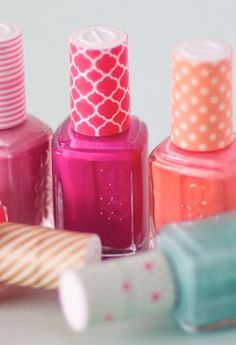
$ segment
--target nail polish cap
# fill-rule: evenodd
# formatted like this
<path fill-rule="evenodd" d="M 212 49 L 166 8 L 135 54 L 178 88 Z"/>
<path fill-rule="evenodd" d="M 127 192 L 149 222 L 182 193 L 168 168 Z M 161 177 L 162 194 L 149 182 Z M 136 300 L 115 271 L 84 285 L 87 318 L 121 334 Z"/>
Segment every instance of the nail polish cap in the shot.
<path fill-rule="evenodd" d="M 175 287 L 171 272 L 167 260 L 161 252 L 144 253 L 136 256 L 109 261 L 91 266 L 85 270 L 75 271 L 65 271 L 62 275 L 59 284 L 59 292 L 62 309 L 69 324 L 74 330 L 80 331 L 90 326 L 120 320 L 150 315 L 162 316 L 172 310 L 175 302 Z"/>
<path fill-rule="evenodd" d="M 23 50 L 22 41 L 22 31 L 17 25 L 9 23 L 0 23 L 0 129 L 5 129 L 17 126 L 25 120 L 26 116 L 25 88 L 24 75 Z"/>
<path fill-rule="evenodd" d="M 0 223 L 5 222 L 8 220 L 7 214 L 7 210 L 5 206 L 2 204 L 1 199 L 0 202 Z"/>
<path fill-rule="evenodd" d="M 232 55 L 231 47 L 225 43 L 213 40 L 196 39 L 183 42 L 175 47 L 173 53 L 172 82 L 172 113 L 171 136 L 172 141 L 176 146 L 189 151 L 212 151 L 222 149 L 229 145 L 233 141 L 232 128 Z"/>
<path fill-rule="evenodd" d="M 127 34 L 123 31 L 117 28 L 102 26 L 92 26 L 79 29 L 71 34 L 69 42 L 70 58 L 70 109 L 73 129 L 78 133 L 90 136 L 109 136 L 119 134 L 128 128 L 130 123 L 130 103 L 129 80 Z"/>

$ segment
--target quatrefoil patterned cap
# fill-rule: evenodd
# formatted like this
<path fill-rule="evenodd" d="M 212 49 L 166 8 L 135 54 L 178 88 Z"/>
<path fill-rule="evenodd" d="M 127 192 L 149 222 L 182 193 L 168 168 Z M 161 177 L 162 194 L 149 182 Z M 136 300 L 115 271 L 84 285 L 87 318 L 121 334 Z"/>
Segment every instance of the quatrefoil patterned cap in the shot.
<path fill-rule="evenodd" d="M 73 129 L 80 134 L 91 136 L 109 136 L 118 134 L 129 128 L 130 120 L 130 103 L 129 80 L 128 59 L 127 34 L 123 31 L 117 28 L 102 26 L 93 26 L 79 29 L 71 34 L 69 43 L 70 55 L 70 111 Z"/>
<path fill-rule="evenodd" d="M 231 47 L 225 43 L 213 40 L 208 40 L 196 39 L 183 42 L 175 47 L 173 54 L 172 83 L 172 114 L 171 137 L 173 143 L 180 148 L 192 151 L 201 151 L 205 152 L 218 150 L 226 147 L 233 141 L 232 126 L 232 54 Z"/>

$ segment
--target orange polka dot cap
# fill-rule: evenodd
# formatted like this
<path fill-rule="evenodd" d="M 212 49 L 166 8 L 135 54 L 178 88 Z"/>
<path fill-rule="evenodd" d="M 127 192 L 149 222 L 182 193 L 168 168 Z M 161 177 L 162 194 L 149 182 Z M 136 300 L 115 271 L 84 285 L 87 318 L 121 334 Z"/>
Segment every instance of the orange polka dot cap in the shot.
<path fill-rule="evenodd" d="M 232 124 L 232 51 L 230 46 L 219 41 L 195 39 L 183 42 L 175 47 L 173 54 L 172 83 L 172 114 L 171 137 L 173 143 L 178 147 L 191 151 L 212 151 L 224 148 L 233 141 Z"/>

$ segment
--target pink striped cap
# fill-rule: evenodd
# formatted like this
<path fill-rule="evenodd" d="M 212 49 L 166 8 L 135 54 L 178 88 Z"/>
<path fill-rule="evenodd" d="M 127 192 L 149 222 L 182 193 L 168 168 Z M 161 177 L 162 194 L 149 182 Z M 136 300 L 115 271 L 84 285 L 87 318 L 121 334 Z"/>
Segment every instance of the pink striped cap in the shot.
<path fill-rule="evenodd" d="M 119 134 L 128 128 L 130 123 L 130 103 L 129 82 L 128 59 L 127 34 L 123 31 L 117 28 L 102 26 L 94 26 L 80 29 L 72 33 L 70 37 L 70 85 L 71 117 L 74 130 L 78 133 L 90 136 L 107 136 Z"/>
<path fill-rule="evenodd" d="M 10 23 L 0 23 L 0 129 L 5 129 L 13 127 L 23 122 L 26 116 L 25 88 L 24 79 L 23 49 L 22 44 L 22 30 L 17 26 Z"/>

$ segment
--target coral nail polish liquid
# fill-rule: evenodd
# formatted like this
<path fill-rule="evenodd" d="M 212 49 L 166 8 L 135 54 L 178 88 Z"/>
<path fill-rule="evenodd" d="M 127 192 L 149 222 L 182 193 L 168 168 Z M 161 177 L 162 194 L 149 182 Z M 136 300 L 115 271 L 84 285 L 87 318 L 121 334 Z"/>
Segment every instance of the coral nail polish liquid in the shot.
<path fill-rule="evenodd" d="M 36 225 L 40 224 L 51 225 L 52 219 L 50 162 L 50 142 L 52 135 L 51 129 L 36 118 L 28 114 L 26 110 L 24 79 L 23 50 L 22 45 L 22 33 L 20 28 L 15 25 L 7 23 L 0 23 L 0 197 L 3 203 L 7 208 L 9 221 Z"/>
<path fill-rule="evenodd" d="M 161 225 L 176 221 L 196 219 L 222 212 L 236 209 L 236 142 L 232 132 L 232 118 L 231 114 L 232 108 L 231 94 L 232 54 L 231 49 L 228 45 L 218 41 L 198 40 L 190 40 L 179 45 L 174 49 L 173 60 L 172 113 L 171 137 L 162 142 L 151 154 L 149 160 L 151 212 L 154 228 L 157 231 Z"/>
<path fill-rule="evenodd" d="M 146 247 L 148 239 L 147 168 L 147 130 L 145 124 L 136 117 L 130 116 L 130 104 L 128 67 L 127 34 L 118 29 L 98 26 L 81 29 L 73 33 L 70 38 L 70 70 L 71 116 L 59 128 L 54 136 L 52 152 L 53 158 L 54 208 L 56 227 L 85 232 L 96 232 L 102 240 L 103 254 L 107 256 L 132 254 Z"/>

